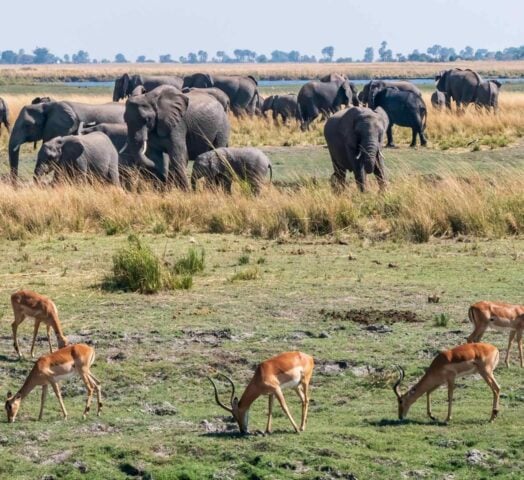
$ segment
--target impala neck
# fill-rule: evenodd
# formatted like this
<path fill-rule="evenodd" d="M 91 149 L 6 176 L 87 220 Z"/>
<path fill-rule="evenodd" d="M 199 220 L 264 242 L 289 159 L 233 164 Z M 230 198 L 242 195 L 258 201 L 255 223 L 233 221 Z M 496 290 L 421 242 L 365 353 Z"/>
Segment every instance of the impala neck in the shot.
<path fill-rule="evenodd" d="M 16 395 L 19 395 L 23 400 L 37 385 L 33 379 L 33 373 L 34 369 L 33 369 L 26 379 L 24 383 Z M 36 364 L 35 367 L 36 369 Z"/>
<path fill-rule="evenodd" d="M 439 383 L 435 380 L 433 375 L 429 375 L 426 373 L 419 381 L 404 394 L 404 400 L 406 403 L 406 408 L 408 408 L 419 398 L 433 388 Z"/>
<path fill-rule="evenodd" d="M 238 403 L 239 411 L 243 413 L 247 411 L 250 407 L 253 402 L 261 395 L 259 390 L 251 381 L 246 388 L 240 399 Z"/>
<path fill-rule="evenodd" d="M 54 313 L 53 316 L 54 322 L 52 326 L 53 329 L 57 338 L 61 340 L 63 343 L 67 343 L 67 339 L 65 336 L 61 327 L 61 324 L 57 313 Z"/>

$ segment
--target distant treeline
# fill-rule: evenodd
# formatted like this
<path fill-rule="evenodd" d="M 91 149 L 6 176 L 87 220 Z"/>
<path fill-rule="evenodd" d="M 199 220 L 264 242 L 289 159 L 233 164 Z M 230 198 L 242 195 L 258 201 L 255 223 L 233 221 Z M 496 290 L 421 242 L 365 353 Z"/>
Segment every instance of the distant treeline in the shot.
<path fill-rule="evenodd" d="M 150 59 L 143 55 L 139 56 L 134 62 L 139 63 L 182 63 L 186 64 L 213 63 L 340 63 L 362 62 L 366 63 L 377 62 L 451 62 L 459 60 L 475 61 L 479 60 L 492 60 L 503 61 L 524 59 L 524 45 L 519 47 L 510 47 L 503 50 L 493 51 L 481 48 L 477 49 L 467 46 L 458 52 L 453 48 L 444 47 L 440 45 L 434 45 L 421 52 L 417 49 L 408 54 L 396 53 L 389 49 L 387 42 L 383 41 L 377 51 L 372 47 L 367 47 L 361 60 L 350 57 L 335 57 L 335 47 L 331 46 L 324 47 L 321 51 L 322 56 L 318 58 L 314 55 L 301 54 L 298 50 L 286 51 L 276 50 L 267 55 L 247 49 L 235 49 L 231 55 L 224 51 L 217 51 L 215 56 L 210 57 L 207 51 L 191 52 L 174 60 L 171 54 L 160 55 L 158 60 Z M 87 51 L 81 50 L 71 55 L 66 54 L 62 57 L 55 55 L 48 48 L 37 47 L 31 54 L 26 52 L 22 49 L 17 52 L 10 50 L 0 51 L 0 64 L 52 64 L 127 63 L 131 62 L 122 53 L 118 53 L 113 60 L 105 59 L 92 59 Z"/>

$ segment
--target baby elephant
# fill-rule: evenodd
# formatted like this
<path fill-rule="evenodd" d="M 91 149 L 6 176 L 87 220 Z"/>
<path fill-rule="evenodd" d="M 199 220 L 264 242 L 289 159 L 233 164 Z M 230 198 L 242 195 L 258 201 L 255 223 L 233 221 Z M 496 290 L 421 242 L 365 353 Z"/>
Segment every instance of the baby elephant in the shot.
<path fill-rule="evenodd" d="M 262 108 L 262 113 L 265 117 L 268 110 L 272 110 L 272 116 L 274 121 L 276 122 L 279 115 L 281 116 L 284 124 L 286 124 L 289 119 L 298 119 L 298 109 L 297 94 L 288 94 L 286 95 L 273 95 L 266 98 L 263 103 Z"/>
<path fill-rule="evenodd" d="M 205 178 L 209 185 L 223 188 L 226 192 L 231 193 L 232 182 L 235 177 L 248 183 L 255 194 L 259 194 L 261 185 L 269 170 L 270 174 L 270 181 L 272 178 L 272 166 L 270 161 L 266 155 L 258 149 L 254 148 L 220 148 L 201 154 L 195 159 L 191 179 L 193 191 L 196 189 L 196 182 L 201 178 Z"/>
<path fill-rule="evenodd" d="M 86 135 L 57 137 L 44 143 L 39 151 L 34 175 L 37 182 L 42 175 L 54 171 L 53 184 L 64 178 L 71 181 L 88 180 L 96 179 L 119 186 L 118 153 L 108 136 L 101 132 L 94 132 Z"/>

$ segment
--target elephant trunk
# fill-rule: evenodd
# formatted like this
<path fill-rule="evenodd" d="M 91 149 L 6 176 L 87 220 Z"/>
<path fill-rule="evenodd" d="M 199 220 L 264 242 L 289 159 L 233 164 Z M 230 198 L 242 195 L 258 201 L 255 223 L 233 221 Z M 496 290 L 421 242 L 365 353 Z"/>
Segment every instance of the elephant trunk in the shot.
<path fill-rule="evenodd" d="M 149 169 L 153 169 L 156 167 L 155 163 L 146 156 L 145 153 L 147 149 L 148 132 L 146 125 L 139 130 L 135 132 L 129 131 L 128 135 L 127 148 L 131 155 L 134 159 L 136 165 L 139 165 Z"/>
<path fill-rule="evenodd" d="M 379 148 L 378 141 L 373 141 L 373 139 L 369 139 L 359 145 L 360 151 L 361 162 L 364 166 L 365 171 L 369 174 L 373 172 L 379 153 Z"/>
<path fill-rule="evenodd" d="M 19 150 L 22 144 L 26 142 L 26 138 L 20 131 L 20 129 L 16 123 L 9 140 L 8 151 L 11 176 L 14 181 L 18 176 L 19 154 Z"/>

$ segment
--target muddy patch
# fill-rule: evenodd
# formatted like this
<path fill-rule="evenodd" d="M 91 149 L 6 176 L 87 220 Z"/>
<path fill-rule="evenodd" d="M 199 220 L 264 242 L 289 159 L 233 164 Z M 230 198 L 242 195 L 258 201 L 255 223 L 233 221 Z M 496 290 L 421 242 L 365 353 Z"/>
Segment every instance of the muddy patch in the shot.
<path fill-rule="evenodd" d="M 348 321 L 367 326 L 381 324 L 390 325 L 401 322 L 408 323 L 416 323 L 423 322 L 422 318 L 414 312 L 407 310 L 397 310 L 393 309 L 387 310 L 365 309 L 335 310 L 321 309 L 320 314 L 326 319 Z"/>
<path fill-rule="evenodd" d="M 225 340 L 235 340 L 230 329 L 224 329 L 205 331 L 185 330 L 182 332 L 185 338 L 189 341 L 195 343 L 200 343 L 215 346 L 220 344 Z"/>

